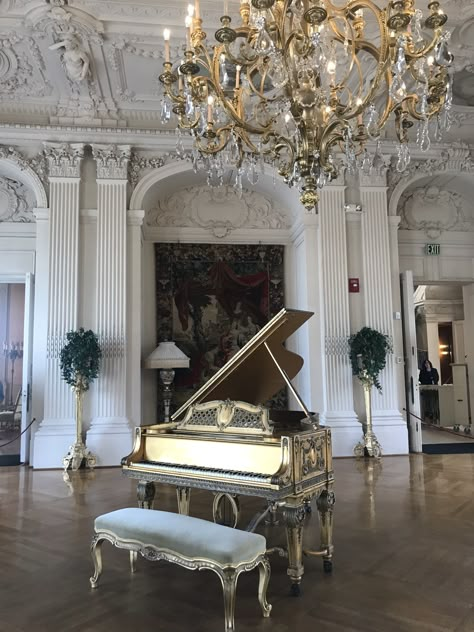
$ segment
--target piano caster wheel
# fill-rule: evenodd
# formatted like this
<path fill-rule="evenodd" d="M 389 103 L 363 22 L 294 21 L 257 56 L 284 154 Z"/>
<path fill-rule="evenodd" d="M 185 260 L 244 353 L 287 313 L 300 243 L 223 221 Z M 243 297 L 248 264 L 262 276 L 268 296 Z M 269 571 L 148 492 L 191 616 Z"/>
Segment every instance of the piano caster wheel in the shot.
<path fill-rule="evenodd" d="M 291 596 L 295 597 L 299 597 L 301 594 L 301 585 L 298 583 L 293 583 L 292 585 L 291 583 L 291 588 L 290 590 Z"/>
<path fill-rule="evenodd" d="M 305 513 L 308 514 L 312 514 L 312 508 L 310 504 L 306 504 L 308 505 L 305 505 Z"/>
<path fill-rule="evenodd" d="M 331 574 L 333 569 L 333 564 L 332 560 L 323 559 L 323 568 L 325 573 L 327 574 Z"/>

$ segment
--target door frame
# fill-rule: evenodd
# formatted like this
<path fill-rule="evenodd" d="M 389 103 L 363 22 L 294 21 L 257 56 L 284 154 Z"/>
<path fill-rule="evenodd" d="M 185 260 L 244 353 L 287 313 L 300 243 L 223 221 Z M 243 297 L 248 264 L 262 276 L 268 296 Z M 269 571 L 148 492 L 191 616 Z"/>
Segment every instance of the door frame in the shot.
<path fill-rule="evenodd" d="M 402 311 L 402 320 L 405 385 L 406 418 L 407 422 L 410 452 L 422 453 L 422 437 L 420 395 L 418 381 L 418 363 L 414 298 L 414 284 L 412 271 L 405 271 L 400 273 L 400 284 Z"/>
<path fill-rule="evenodd" d="M 32 374 L 33 338 L 34 293 L 34 274 L 30 273 L 22 274 L 0 274 L 0 284 L 23 284 L 25 293 L 24 321 L 23 334 L 23 355 L 22 388 L 21 400 L 22 404 L 21 429 L 22 434 L 26 429 L 31 420 L 31 396 Z M 30 429 L 21 435 L 20 444 L 20 463 L 25 464 L 29 463 L 30 447 Z"/>

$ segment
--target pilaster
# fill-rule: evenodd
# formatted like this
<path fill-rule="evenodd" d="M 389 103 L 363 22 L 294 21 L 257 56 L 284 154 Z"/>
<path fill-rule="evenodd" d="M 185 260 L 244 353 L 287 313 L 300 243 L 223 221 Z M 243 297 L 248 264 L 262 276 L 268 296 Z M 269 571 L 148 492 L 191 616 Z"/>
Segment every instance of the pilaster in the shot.
<path fill-rule="evenodd" d="M 34 438 L 34 443 L 32 464 L 36 468 L 46 468 L 61 467 L 63 459 L 75 437 L 74 401 L 70 389 L 61 377 L 60 366 L 60 352 L 65 343 L 65 332 L 77 328 L 78 302 L 79 249 L 79 202 L 81 170 L 81 163 L 84 153 L 84 144 L 44 143 L 44 151 L 48 164 L 50 188 L 50 201 L 48 246 L 49 256 L 46 355 L 44 391 L 44 417 Z"/>
<path fill-rule="evenodd" d="M 322 269 L 322 304 L 324 311 L 324 353 L 326 384 L 326 408 L 320 420 L 333 428 L 333 449 L 335 456 L 352 456 L 354 444 L 360 439 L 361 426 L 354 411 L 352 373 L 349 356 L 348 341 L 350 334 L 346 222 L 345 211 L 345 187 L 342 182 L 324 187 L 321 193 L 319 208 L 321 235 Z"/>
<path fill-rule="evenodd" d="M 321 268 L 321 235 L 318 215 L 307 214 L 304 219 L 304 223 L 299 233 L 294 240 L 294 280 L 299 309 L 305 309 L 314 312 L 314 316 L 301 328 L 296 332 L 295 337 L 297 343 L 294 350 L 304 359 L 305 369 L 297 377 L 297 382 L 300 394 L 308 407 L 312 412 L 323 413 L 326 407 L 325 378 L 325 367 L 323 355 L 323 340 L 324 314 L 322 310 L 322 277 L 318 272 Z"/>
<path fill-rule="evenodd" d="M 362 210 L 362 251 L 363 263 L 365 324 L 389 336 L 393 344 L 394 339 L 392 281 L 391 270 L 389 220 L 387 202 L 386 171 L 382 171 L 368 176 L 361 174 L 360 187 Z M 389 353 L 386 366 L 381 375 L 382 395 L 374 389 L 372 394 L 373 420 L 376 435 L 382 446 L 383 454 L 403 454 L 408 452 L 408 437 L 406 424 L 398 408 L 398 389 L 394 353 Z"/>
<path fill-rule="evenodd" d="M 87 447 L 96 455 L 98 466 L 120 465 L 121 458 L 130 451 L 132 434 L 127 415 L 126 397 L 127 393 L 127 188 L 127 169 L 130 152 L 130 146 L 92 145 L 93 153 L 97 166 L 97 246 L 96 327 L 103 353 L 101 371 L 95 392 L 94 412 L 90 429 L 87 434 Z"/>
<path fill-rule="evenodd" d="M 127 272 L 128 276 L 127 280 L 129 291 L 127 305 L 127 338 L 128 342 L 127 357 L 128 372 L 129 378 L 127 382 L 127 408 L 128 416 L 134 426 L 141 425 L 141 353 L 142 343 L 141 326 L 142 314 L 141 310 L 137 309 L 137 305 L 141 305 L 142 295 L 141 289 L 142 267 L 142 226 L 145 212 L 140 210 L 134 210 L 127 213 L 127 255 L 129 263 Z"/>

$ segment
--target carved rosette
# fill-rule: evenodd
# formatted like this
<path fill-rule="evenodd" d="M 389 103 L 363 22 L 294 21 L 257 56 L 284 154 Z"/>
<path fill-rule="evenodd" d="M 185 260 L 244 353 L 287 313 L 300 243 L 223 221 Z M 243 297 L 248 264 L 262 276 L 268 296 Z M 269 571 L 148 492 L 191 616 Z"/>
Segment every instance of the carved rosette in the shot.
<path fill-rule="evenodd" d="M 73 144 L 61 143 L 49 143 L 44 143 L 44 154 L 48 163 L 49 177 L 66 178 L 80 178 L 80 172 L 81 162 L 84 155 L 84 143 Z"/>
<path fill-rule="evenodd" d="M 129 145 L 100 145 L 96 144 L 92 145 L 93 155 L 97 165 L 97 179 L 127 180 L 128 174 L 128 165 L 131 153 L 131 149 Z"/>

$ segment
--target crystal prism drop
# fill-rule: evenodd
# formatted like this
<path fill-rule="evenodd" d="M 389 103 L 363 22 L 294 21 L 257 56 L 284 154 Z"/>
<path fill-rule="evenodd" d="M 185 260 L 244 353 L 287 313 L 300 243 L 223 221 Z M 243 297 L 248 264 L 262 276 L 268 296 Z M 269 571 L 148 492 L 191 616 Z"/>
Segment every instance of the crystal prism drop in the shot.
<path fill-rule="evenodd" d="M 232 134 L 229 142 L 230 148 L 230 158 L 231 162 L 235 164 L 239 161 L 240 157 L 240 152 L 239 147 L 234 134 Z"/>
<path fill-rule="evenodd" d="M 234 185 L 234 189 L 236 193 L 238 198 L 241 199 L 242 197 L 243 192 L 242 179 L 242 170 L 238 169 L 236 173 L 236 176 Z"/>
<path fill-rule="evenodd" d="M 379 118 L 377 111 L 374 105 L 375 104 L 371 104 L 369 108 L 369 116 L 366 127 L 368 135 L 372 139 L 378 138 L 380 134 L 380 129 L 378 124 Z"/>
<path fill-rule="evenodd" d="M 408 146 L 406 143 L 400 143 L 398 150 L 398 160 L 396 164 L 396 168 L 398 172 L 402 172 L 406 170 L 411 160 L 411 158 Z"/>
<path fill-rule="evenodd" d="M 176 144 L 176 153 L 178 158 L 183 159 L 185 158 L 186 154 L 183 142 L 181 131 L 179 127 L 176 130 L 177 137 Z"/>
<path fill-rule="evenodd" d="M 406 85 L 402 77 L 398 73 L 393 76 L 392 82 L 389 93 L 391 98 L 395 101 L 400 102 L 405 98 L 407 93 L 406 89 Z"/>
<path fill-rule="evenodd" d="M 194 109 L 194 104 L 192 98 L 192 96 L 189 92 L 186 96 L 185 111 L 185 113 L 188 118 L 192 118 L 194 115 L 195 107 Z"/>
<path fill-rule="evenodd" d="M 274 49 L 274 45 L 272 40 L 265 28 L 260 30 L 260 31 L 258 36 L 254 47 L 256 52 L 260 54 L 270 54 Z"/>
<path fill-rule="evenodd" d="M 170 120 L 171 116 L 171 109 L 170 105 L 166 99 L 163 99 L 161 103 L 161 120 L 162 124 L 166 124 Z"/>
<path fill-rule="evenodd" d="M 259 179 L 259 175 L 257 171 L 256 164 L 256 159 L 253 155 L 250 159 L 250 164 L 248 165 L 247 172 L 247 178 L 249 182 L 252 186 L 254 186 L 258 183 Z"/>
<path fill-rule="evenodd" d="M 450 53 L 446 39 L 443 39 L 438 45 L 435 54 L 435 61 L 438 66 L 446 67 L 451 65 L 454 56 Z"/>

